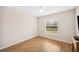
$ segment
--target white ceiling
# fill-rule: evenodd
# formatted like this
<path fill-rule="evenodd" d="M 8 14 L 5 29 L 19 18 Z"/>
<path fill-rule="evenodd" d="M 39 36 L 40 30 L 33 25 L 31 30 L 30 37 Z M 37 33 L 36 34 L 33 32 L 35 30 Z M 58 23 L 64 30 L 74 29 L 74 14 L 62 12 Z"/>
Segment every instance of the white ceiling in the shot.
<path fill-rule="evenodd" d="M 39 17 L 52 14 L 61 12 L 73 9 L 76 7 L 72 6 L 42 6 L 40 9 L 40 6 L 11 6 L 8 8 L 12 8 L 21 12 L 28 13 L 34 16 Z"/>

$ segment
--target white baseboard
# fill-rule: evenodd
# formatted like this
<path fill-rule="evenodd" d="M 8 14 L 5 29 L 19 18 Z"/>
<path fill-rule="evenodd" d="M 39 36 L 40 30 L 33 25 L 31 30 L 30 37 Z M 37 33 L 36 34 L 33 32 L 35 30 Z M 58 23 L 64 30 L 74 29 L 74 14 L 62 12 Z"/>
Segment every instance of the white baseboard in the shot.
<path fill-rule="evenodd" d="M 1 48 L 0 49 L 1 50 L 11 46 L 22 42 L 33 38 L 38 36 L 36 35 L 33 35 L 27 38 L 25 38 L 19 41 L 13 43 L 9 45 L 5 46 Z M 51 39 L 56 39 L 54 38 L 53 38 L 41 35 L 37 35 L 39 36 L 44 37 Z M 71 42 L 69 42 L 62 40 L 56 40 L 58 41 L 65 42 L 71 44 Z"/>
<path fill-rule="evenodd" d="M 71 42 L 68 42 L 64 40 L 58 40 L 55 38 L 48 37 L 43 35 L 39 35 L 39 36 L 44 37 L 51 39 L 55 39 L 55 40 L 67 43 L 72 44 Z"/>
<path fill-rule="evenodd" d="M 1 48 L 0 49 L 1 50 L 6 48 L 17 44 L 22 42 L 33 38 L 37 36 L 38 35 L 33 35 L 27 38 L 25 38 L 19 41 L 17 41 L 9 45 L 5 46 Z"/>

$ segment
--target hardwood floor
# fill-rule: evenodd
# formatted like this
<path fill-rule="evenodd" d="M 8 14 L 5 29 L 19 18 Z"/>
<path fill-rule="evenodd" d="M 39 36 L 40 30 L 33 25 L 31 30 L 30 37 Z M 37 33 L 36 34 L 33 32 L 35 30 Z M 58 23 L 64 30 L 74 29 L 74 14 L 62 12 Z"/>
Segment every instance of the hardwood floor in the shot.
<path fill-rule="evenodd" d="M 25 52 L 23 51 L 28 52 L 71 52 L 72 50 L 72 45 L 67 43 L 58 41 L 51 39 L 46 38 L 38 36 L 39 37 L 36 37 L 34 38 L 23 42 L 10 47 L 6 48 L 0 51 L 3 52 Z"/>

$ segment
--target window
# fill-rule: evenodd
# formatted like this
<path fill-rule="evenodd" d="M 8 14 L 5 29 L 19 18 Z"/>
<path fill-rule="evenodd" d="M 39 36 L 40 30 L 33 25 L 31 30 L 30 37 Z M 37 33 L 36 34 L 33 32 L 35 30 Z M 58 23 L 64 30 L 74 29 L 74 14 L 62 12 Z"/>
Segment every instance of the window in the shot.
<path fill-rule="evenodd" d="M 58 24 L 57 20 L 48 20 L 46 23 L 46 31 L 47 33 L 51 33 L 58 34 Z"/>

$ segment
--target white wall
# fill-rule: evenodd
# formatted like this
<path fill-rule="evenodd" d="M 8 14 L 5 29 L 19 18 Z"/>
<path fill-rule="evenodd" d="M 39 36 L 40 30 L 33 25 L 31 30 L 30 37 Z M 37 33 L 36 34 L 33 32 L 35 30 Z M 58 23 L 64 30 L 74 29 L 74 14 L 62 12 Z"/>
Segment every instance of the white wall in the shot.
<path fill-rule="evenodd" d="M 17 11 L 7 7 L 0 7 L 0 49 L 13 45 L 19 42 L 21 42 L 25 40 L 27 40 L 38 35 L 50 38 L 55 39 L 62 41 L 69 42 L 69 44 L 72 40 L 72 36 L 74 35 L 74 17 L 75 13 L 74 10 L 72 10 L 56 14 L 43 17 L 42 17 L 37 20 L 38 19 L 32 16 L 33 15 L 23 13 L 19 11 Z M 46 34 L 45 31 L 45 26 L 44 22 L 45 23 L 44 21 L 52 19 L 53 19 L 55 18 L 59 20 L 59 33 L 58 35 L 50 34 Z"/>
<path fill-rule="evenodd" d="M 61 41 L 68 42 L 66 43 L 71 43 L 72 41 L 72 37 L 74 36 L 75 32 L 75 21 L 74 23 L 75 19 L 75 10 L 69 10 L 71 11 L 62 12 L 57 14 L 46 16 L 39 18 L 39 35 L 42 36 L 49 38 L 55 39 Z M 45 33 L 45 21 L 48 20 L 53 20 L 54 19 L 58 19 L 58 28 L 59 26 L 58 31 L 58 35 L 53 34 L 49 34 Z"/>
<path fill-rule="evenodd" d="M 10 8 L 4 7 L 0 7 L 0 26 L 1 24 L 0 29 L 1 29 L 0 32 L 0 37 L 1 35 L 0 40 L 0 48 L 4 48 L 19 42 L 29 39 L 36 36 L 37 34 L 37 19 L 31 15 L 19 12 Z"/>

